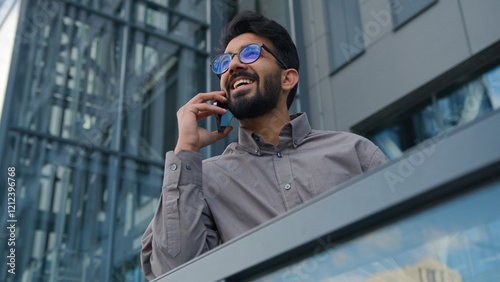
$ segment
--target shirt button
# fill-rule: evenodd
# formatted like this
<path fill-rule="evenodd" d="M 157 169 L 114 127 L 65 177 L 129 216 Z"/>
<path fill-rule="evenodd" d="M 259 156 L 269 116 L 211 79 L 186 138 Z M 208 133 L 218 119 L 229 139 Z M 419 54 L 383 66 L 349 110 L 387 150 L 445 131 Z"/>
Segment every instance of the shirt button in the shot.
<path fill-rule="evenodd" d="M 170 167 L 171 170 L 174 171 L 177 169 L 177 165 L 176 164 L 172 164 Z"/>
<path fill-rule="evenodd" d="M 187 163 L 186 165 L 186 169 L 189 170 L 193 169 L 192 168 L 192 165 L 191 167 L 190 163 Z"/>
<path fill-rule="evenodd" d="M 279 158 L 282 158 L 283 156 L 281 152 L 278 152 L 277 155 Z"/>
<path fill-rule="evenodd" d="M 283 187 L 287 190 L 289 190 L 291 187 L 291 185 L 289 184 L 287 184 Z"/>

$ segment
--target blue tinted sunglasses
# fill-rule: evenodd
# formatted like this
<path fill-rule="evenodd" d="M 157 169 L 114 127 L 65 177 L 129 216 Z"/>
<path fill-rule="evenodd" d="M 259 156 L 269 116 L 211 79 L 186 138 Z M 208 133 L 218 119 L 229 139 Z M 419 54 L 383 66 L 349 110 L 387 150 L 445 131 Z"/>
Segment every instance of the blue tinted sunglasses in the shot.
<path fill-rule="evenodd" d="M 212 61 L 211 68 L 214 73 L 220 76 L 228 70 L 231 60 L 236 54 L 241 63 L 248 64 L 255 62 L 259 58 L 261 54 L 261 49 L 263 48 L 273 56 L 283 68 L 288 69 L 285 65 L 267 46 L 262 43 L 253 43 L 243 47 L 239 52 L 235 53 L 225 53 L 218 56 Z"/>

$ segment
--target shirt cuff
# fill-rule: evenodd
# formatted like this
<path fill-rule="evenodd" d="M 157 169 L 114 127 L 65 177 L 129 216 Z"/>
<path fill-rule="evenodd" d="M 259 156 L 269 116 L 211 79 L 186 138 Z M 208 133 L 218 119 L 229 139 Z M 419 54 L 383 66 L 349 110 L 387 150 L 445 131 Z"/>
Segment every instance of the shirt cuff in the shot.
<path fill-rule="evenodd" d="M 172 151 L 166 152 L 165 172 L 169 171 L 178 176 L 177 182 L 179 186 L 180 185 L 191 184 L 202 186 L 202 155 L 199 153 L 187 150 L 181 150 L 176 154 Z"/>

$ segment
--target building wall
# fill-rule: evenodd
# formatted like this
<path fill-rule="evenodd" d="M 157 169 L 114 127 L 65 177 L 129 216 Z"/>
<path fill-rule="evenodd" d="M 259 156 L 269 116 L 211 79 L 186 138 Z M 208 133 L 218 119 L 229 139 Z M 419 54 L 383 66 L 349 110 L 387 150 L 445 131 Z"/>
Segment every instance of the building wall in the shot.
<path fill-rule="evenodd" d="M 500 40 L 500 18 L 496 15 L 500 9 L 500 2 L 484 0 L 479 1 L 465 0 L 440 0 L 395 31 L 393 25 L 392 16 L 397 9 L 391 9 L 389 0 L 359 0 L 359 7 L 365 47 L 364 52 L 341 69 L 331 75 L 328 63 L 329 49 L 328 44 L 329 36 L 327 26 L 328 17 L 325 12 L 325 0 L 301 1 L 302 6 L 307 58 L 308 85 L 311 102 L 311 119 L 314 127 L 326 129 L 349 130 L 355 125 L 409 94 L 439 76 L 449 71 L 477 54 L 489 46 Z M 419 95 L 428 95 L 431 93 L 423 93 Z"/>

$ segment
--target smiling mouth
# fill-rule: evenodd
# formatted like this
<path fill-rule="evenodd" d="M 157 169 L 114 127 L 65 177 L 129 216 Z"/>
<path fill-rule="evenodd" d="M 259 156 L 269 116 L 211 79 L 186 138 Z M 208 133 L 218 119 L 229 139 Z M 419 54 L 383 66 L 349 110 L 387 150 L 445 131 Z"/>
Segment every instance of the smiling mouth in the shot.
<path fill-rule="evenodd" d="M 246 78 L 243 78 L 239 79 L 235 79 L 231 86 L 231 90 L 237 90 L 241 88 L 241 89 L 248 88 L 243 86 L 245 86 L 253 84 L 255 81 L 254 79 Z"/>

